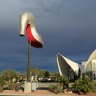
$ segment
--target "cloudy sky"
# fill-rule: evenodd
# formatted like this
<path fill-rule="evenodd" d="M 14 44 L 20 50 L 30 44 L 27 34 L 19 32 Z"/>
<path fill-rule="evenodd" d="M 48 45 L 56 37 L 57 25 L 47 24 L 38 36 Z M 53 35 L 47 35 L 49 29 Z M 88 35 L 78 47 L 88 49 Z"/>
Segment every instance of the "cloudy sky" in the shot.
<path fill-rule="evenodd" d="M 0 0 L 0 71 L 2 71 L 6 69 L 15 69 L 19 71 L 25 72 L 27 67 L 27 51 L 28 45 L 26 36 L 22 39 L 19 35 L 20 29 L 20 15 L 24 12 L 32 12 L 35 17 L 38 32 L 41 34 L 44 42 L 44 48 L 40 49 L 32 48 L 32 67 L 36 67 L 41 69 L 45 69 L 51 71 L 58 71 L 56 60 L 56 56 L 58 52 L 70 59 L 79 63 L 83 61 L 87 60 L 90 55 L 96 48 L 96 0 Z"/>

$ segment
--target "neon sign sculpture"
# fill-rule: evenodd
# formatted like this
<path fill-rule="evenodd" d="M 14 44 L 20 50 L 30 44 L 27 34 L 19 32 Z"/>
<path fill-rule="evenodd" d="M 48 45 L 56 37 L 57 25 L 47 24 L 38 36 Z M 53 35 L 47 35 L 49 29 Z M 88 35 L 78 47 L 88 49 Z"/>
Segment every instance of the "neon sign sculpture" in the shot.
<path fill-rule="evenodd" d="M 31 58 L 31 46 L 35 47 L 36 48 L 42 48 L 43 47 L 43 43 L 42 38 L 38 33 L 36 29 L 36 27 L 34 17 L 31 13 L 27 12 L 26 12 L 22 14 L 21 17 L 21 25 L 20 36 L 24 36 L 25 35 L 25 31 L 26 31 L 28 39 L 29 46 L 28 51 L 28 59 L 27 72 L 27 82 L 30 82 L 30 72 Z"/>

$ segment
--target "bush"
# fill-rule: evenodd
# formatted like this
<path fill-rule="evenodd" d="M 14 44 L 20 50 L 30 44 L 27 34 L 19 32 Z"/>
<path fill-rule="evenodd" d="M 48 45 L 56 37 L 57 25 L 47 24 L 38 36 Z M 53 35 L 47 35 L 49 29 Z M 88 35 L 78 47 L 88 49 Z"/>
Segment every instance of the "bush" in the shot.
<path fill-rule="evenodd" d="M 0 86 L 0 92 L 3 92 L 3 87 Z"/>
<path fill-rule="evenodd" d="M 63 89 L 67 87 L 68 87 L 68 82 L 69 84 L 68 78 L 64 76 L 59 76 L 56 81 L 59 83 L 60 83 L 61 86 L 63 86 Z"/>
<path fill-rule="evenodd" d="M 10 90 L 14 90 L 18 88 L 19 88 L 20 85 L 16 83 L 12 83 L 8 84 L 9 91 Z"/>
<path fill-rule="evenodd" d="M 13 70 L 9 69 L 11 70 L 5 70 L 2 74 L 3 78 L 9 83 L 11 83 L 13 78 L 19 78 L 19 73 L 17 71 Z"/>
<path fill-rule="evenodd" d="M 6 83 L 3 77 L 0 77 L 0 86 L 2 86 L 6 84 Z"/>
<path fill-rule="evenodd" d="M 90 82 L 91 90 L 89 91 L 96 92 L 96 81 L 94 79 L 91 84 Z"/>
<path fill-rule="evenodd" d="M 58 93 L 62 93 L 63 91 L 63 87 L 59 84 L 53 84 L 55 85 L 50 85 L 49 88 L 49 90 L 57 94 Z"/>
<path fill-rule="evenodd" d="M 91 91 L 91 92 L 94 91 L 93 81 L 87 77 L 82 77 L 84 78 L 81 78 L 75 81 L 75 82 L 72 87 L 74 92 L 78 93 L 79 94 L 85 94 Z"/>
<path fill-rule="evenodd" d="M 3 87 L 6 83 L 3 77 L 0 77 L 0 92 L 4 91 L 3 90 Z"/>

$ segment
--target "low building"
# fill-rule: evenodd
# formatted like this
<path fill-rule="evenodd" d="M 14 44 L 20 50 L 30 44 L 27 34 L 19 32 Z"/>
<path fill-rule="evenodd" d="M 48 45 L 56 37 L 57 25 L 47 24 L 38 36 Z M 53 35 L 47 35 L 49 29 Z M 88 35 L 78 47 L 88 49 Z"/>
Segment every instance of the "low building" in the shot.
<path fill-rule="evenodd" d="M 63 56 L 62 54 L 58 53 L 57 58 L 57 62 L 60 75 L 64 75 L 68 77 L 70 79 L 68 80 L 73 80 L 79 77 L 83 77 L 82 76 L 83 73 L 86 74 L 91 78 L 95 80 L 96 80 L 96 49 L 90 56 L 88 60 L 83 62 L 80 64 L 77 63 Z"/>

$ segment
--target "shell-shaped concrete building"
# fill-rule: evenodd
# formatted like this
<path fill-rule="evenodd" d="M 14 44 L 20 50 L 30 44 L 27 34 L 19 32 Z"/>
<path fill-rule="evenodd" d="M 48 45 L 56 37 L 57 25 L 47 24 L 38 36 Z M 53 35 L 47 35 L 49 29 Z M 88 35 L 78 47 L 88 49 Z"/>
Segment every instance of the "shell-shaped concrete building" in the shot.
<path fill-rule="evenodd" d="M 57 58 L 57 62 L 60 75 L 64 75 L 71 79 L 75 79 L 74 78 L 79 76 L 80 74 L 80 65 L 77 63 L 71 60 L 70 60 L 59 53 L 58 52 Z"/>
<path fill-rule="evenodd" d="M 84 68 L 83 72 L 85 73 L 90 77 L 95 80 L 96 80 L 96 50 L 94 51 L 93 52 L 90 56 L 88 60 L 89 61 L 86 61 L 85 65 L 84 63 Z"/>
<path fill-rule="evenodd" d="M 89 72 L 93 71 L 91 72 L 96 71 L 96 50 L 94 51 L 93 52 L 90 56 L 88 60 L 85 64 L 84 68 L 84 72 Z"/>
<path fill-rule="evenodd" d="M 82 73 L 86 73 L 84 74 L 91 73 L 87 75 L 91 76 L 90 77 L 96 80 L 96 49 L 90 56 L 88 60 L 86 62 L 82 62 L 82 64 L 79 64 L 65 57 L 59 53 L 58 52 L 57 59 L 57 63 L 60 75 L 64 75 L 68 77 L 69 78 L 73 79 L 74 77 L 78 77 L 82 76 Z"/>

